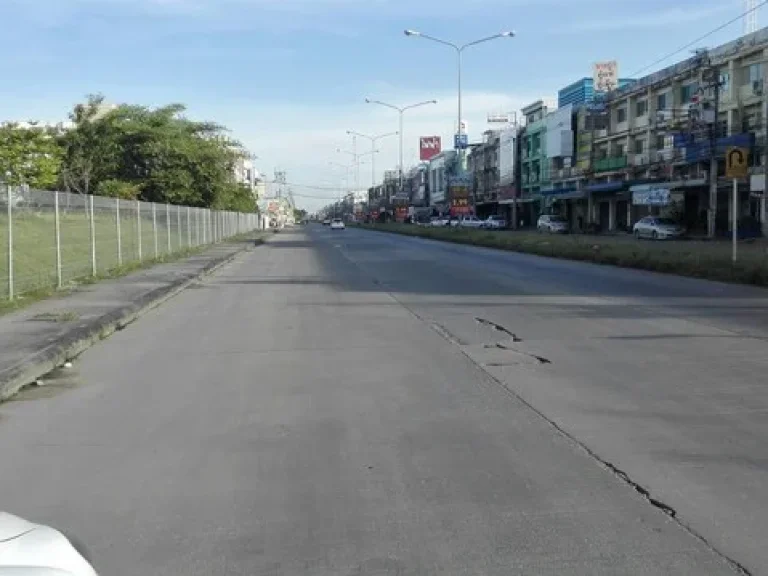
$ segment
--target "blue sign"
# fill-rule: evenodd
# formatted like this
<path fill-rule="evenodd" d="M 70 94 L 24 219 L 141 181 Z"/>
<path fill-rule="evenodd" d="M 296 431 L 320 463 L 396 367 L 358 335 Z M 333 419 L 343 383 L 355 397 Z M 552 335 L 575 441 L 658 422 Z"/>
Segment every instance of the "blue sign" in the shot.
<path fill-rule="evenodd" d="M 671 200 L 671 195 L 669 189 L 656 187 L 651 185 L 638 186 L 632 188 L 632 205 L 659 206 L 666 206 L 670 204 Z"/>
<path fill-rule="evenodd" d="M 468 147 L 468 135 L 463 133 L 461 134 L 454 134 L 454 148 L 459 149 L 464 149 Z"/>

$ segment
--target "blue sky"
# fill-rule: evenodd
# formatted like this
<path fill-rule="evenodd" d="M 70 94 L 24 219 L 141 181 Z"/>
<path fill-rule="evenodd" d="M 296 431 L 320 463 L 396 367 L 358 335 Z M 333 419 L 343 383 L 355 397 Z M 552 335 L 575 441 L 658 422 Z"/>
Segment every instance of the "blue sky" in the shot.
<path fill-rule="evenodd" d="M 628 76 L 742 12 L 742 0 L 354 0 L 0 0 L 4 50 L 0 59 L 0 113 L 1 119 L 59 121 L 86 93 L 103 92 L 110 101 L 160 105 L 171 102 L 187 103 L 190 116 L 219 121 L 260 157 L 258 168 L 270 174 L 276 166 L 287 171 L 289 182 L 334 187 L 344 172 L 328 162 L 346 163 L 349 157 L 335 151 L 352 145 L 346 130 L 375 134 L 397 129 L 395 113 L 363 103 L 366 96 L 400 104 L 435 98 L 440 102 L 408 113 L 404 132 L 406 165 L 416 160 L 418 135 L 440 134 L 447 143 L 456 121 L 455 55 L 447 48 L 402 34 L 407 27 L 460 43 L 512 28 L 518 36 L 471 48 L 464 55 L 465 116 L 472 139 L 481 137 L 487 112 L 513 111 L 540 97 L 554 97 L 558 88 L 591 72 L 593 61 L 618 59 L 621 76 Z M 382 140 L 376 160 L 377 176 L 397 164 L 397 139 Z M 742 34 L 740 21 L 701 43 L 712 47 Z M 331 192 L 294 187 L 296 193 L 319 197 L 307 206 L 318 207 Z M 688 56 L 686 51 L 642 73 L 646 74 Z M 361 166 L 360 187 L 370 184 L 370 166 Z"/>

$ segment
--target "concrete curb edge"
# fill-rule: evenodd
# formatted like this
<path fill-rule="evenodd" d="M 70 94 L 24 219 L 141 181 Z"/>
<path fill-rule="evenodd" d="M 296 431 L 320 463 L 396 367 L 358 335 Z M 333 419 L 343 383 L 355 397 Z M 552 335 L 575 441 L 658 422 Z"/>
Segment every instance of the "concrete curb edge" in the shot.
<path fill-rule="evenodd" d="M 146 313 L 182 292 L 197 280 L 213 273 L 220 268 L 231 262 L 239 255 L 255 246 L 263 244 L 264 240 L 257 240 L 254 244 L 250 243 L 230 254 L 217 258 L 206 264 L 202 270 L 176 279 L 169 284 L 145 293 L 137 300 L 74 328 L 65 335 L 17 364 L 0 372 L 0 402 L 7 400 L 16 394 L 22 388 L 79 355 L 93 345 L 125 327 Z"/>

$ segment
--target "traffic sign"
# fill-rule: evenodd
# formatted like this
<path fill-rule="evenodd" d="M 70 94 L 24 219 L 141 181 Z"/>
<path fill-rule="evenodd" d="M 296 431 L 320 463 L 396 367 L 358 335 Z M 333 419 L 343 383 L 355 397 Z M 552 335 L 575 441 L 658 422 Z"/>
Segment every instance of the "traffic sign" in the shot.
<path fill-rule="evenodd" d="M 464 149 L 468 147 L 468 135 L 464 133 L 460 134 L 454 134 L 454 149 Z"/>
<path fill-rule="evenodd" d="M 743 178 L 748 176 L 748 156 L 749 152 L 747 148 L 734 147 L 728 149 L 726 153 L 726 178 Z"/>

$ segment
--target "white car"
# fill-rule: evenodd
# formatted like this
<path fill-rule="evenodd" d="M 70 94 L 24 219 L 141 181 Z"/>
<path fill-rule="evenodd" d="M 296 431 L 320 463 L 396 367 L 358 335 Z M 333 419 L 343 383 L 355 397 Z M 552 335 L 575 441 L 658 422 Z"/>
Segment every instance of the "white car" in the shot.
<path fill-rule="evenodd" d="M 78 549 L 73 541 L 60 532 L 50 527 L 32 523 L 11 514 L 0 512 L 0 576 L 98 576 L 86 557 L 84 551 Z"/>
<path fill-rule="evenodd" d="M 331 220 L 327 218 L 322 221 L 322 223 L 325 227 L 326 226 L 331 224 Z"/>
<path fill-rule="evenodd" d="M 458 226 L 465 228 L 481 228 L 484 222 L 475 216 L 466 216 L 460 220 Z"/>
<path fill-rule="evenodd" d="M 483 223 L 483 227 L 487 229 L 501 229 L 506 228 L 506 221 L 504 217 L 499 215 L 490 215 Z"/>
<path fill-rule="evenodd" d="M 333 219 L 330 224 L 331 231 L 332 230 L 343 230 L 345 229 L 345 225 L 343 221 L 342 220 L 337 218 L 338 219 Z"/>
<path fill-rule="evenodd" d="M 648 216 L 639 220 L 633 227 L 633 233 L 636 239 L 642 238 L 663 239 L 674 239 L 679 238 L 685 235 L 686 229 L 673 220 L 668 218 L 653 216 Z"/>
<path fill-rule="evenodd" d="M 557 215 L 541 215 L 538 220 L 537 225 L 537 229 L 539 232 L 560 233 L 567 233 L 569 229 L 568 222 L 564 217 Z"/>

